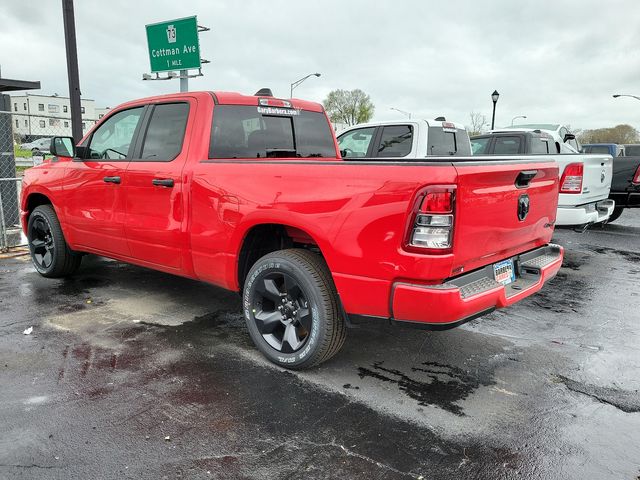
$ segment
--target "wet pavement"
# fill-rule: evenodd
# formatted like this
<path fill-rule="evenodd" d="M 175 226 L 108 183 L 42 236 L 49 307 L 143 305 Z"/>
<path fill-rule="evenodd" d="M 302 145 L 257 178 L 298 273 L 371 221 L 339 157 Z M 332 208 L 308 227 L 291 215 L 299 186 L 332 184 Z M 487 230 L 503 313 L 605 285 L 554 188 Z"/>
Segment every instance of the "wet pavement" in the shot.
<path fill-rule="evenodd" d="M 639 479 L 640 464 L 640 211 L 624 213 L 619 222 L 581 234 L 558 230 L 554 240 L 567 248 L 566 260 L 558 276 L 542 292 L 514 306 L 447 332 L 427 332 L 389 327 L 351 329 L 342 352 L 316 370 L 294 374 L 267 363 L 252 346 L 242 320 L 239 296 L 207 285 L 103 259 L 88 257 L 76 278 L 50 281 L 37 275 L 26 257 L 0 259 L 0 479 L 128 478 L 226 478 L 511 479 Z M 32 335 L 21 333 L 33 325 Z"/>

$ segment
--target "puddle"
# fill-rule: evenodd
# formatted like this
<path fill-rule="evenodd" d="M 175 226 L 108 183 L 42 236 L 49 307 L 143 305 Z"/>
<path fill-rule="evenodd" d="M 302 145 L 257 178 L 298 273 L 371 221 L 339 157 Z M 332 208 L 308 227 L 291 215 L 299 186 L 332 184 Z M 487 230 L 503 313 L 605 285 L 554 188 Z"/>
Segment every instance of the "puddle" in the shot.
<path fill-rule="evenodd" d="M 358 368 L 360 378 L 370 377 L 385 382 L 395 384 L 404 394 L 417 401 L 419 405 L 426 406 L 433 405 L 460 416 L 464 416 L 463 408 L 458 403 L 466 398 L 481 386 L 495 385 L 495 381 L 487 373 L 479 372 L 474 375 L 460 368 L 435 362 L 424 362 L 419 366 L 410 368 L 416 375 L 410 376 L 396 369 L 384 367 L 381 361 L 373 364 L 371 369 L 363 367 Z"/>
<path fill-rule="evenodd" d="M 605 255 L 614 254 L 619 256 L 632 263 L 640 263 L 640 253 L 624 250 L 617 249 L 606 247 L 587 245 L 582 246 L 596 253 Z"/>
<path fill-rule="evenodd" d="M 572 276 L 565 271 L 560 271 L 546 286 L 530 298 L 529 302 L 537 307 L 557 313 L 565 314 L 568 313 L 579 313 L 586 307 L 590 300 L 593 289 L 584 280 Z"/>
<path fill-rule="evenodd" d="M 626 413 L 635 413 L 640 412 L 640 392 L 636 391 L 630 391 L 606 387 L 597 386 L 576 381 L 560 375 L 557 375 L 557 380 L 565 385 L 571 391 L 591 397 L 599 402 L 611 405 Z"/>

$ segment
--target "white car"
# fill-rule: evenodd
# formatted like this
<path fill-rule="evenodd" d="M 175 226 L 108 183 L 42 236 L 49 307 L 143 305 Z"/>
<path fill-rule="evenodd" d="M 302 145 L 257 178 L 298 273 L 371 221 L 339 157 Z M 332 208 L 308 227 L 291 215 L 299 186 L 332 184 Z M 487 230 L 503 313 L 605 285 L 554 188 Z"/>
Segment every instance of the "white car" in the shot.
<path fill-rule="evenodd" d="M 41 138 L 30 142 L 21 144 L 19 149 L 25 150 L 29 150 L 33 152 L 33 153 L 37 152 L 48 153 L 50 152 L 50 148 L 51 138 Z"/>

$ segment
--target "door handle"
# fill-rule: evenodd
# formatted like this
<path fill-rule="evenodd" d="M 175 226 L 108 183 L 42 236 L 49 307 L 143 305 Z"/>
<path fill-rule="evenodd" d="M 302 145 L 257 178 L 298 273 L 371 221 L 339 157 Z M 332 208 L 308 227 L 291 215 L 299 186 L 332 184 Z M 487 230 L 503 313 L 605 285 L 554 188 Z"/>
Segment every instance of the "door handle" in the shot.
<path fill-rule="evenodd" d="M 153 185 L 158 186 L 169 187 L 169 188 L 174 186 L 174 180 L 172 179 L 165 179 L 155 178 L 151 181 Z"/>
<path fill-rule="evenodd" d="M 121 182 L 121 177 L 119 176 L 107 176 L 103 178 L 103 180 L 105 183 L 109 183 L 120 184 Z"/>
<path fill-rule="evenodd" d="M 516 179 L 515 184 L 516 188 L 527 188 L 532 180 L 537 174 L 537 170 L 531 170 L 527 171 L 521 171 L 518 175 Z"/>

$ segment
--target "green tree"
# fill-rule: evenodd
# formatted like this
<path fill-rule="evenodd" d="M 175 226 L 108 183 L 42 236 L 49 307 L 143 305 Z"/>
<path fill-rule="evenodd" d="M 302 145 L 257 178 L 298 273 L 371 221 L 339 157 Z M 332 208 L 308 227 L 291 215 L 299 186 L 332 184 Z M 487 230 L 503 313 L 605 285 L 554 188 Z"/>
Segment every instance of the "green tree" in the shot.
<path fill-rule="evenodd" d="M 577 136 L 582 144 L 596 143 L 605 143 L 628 144 L 637 143 L 640 139 L 640 134 L 635 128 L 627 124 L 621 124 L 614 127 L 588 130 L 583 131 Z"/>
<path fill-rule="evenodd" d="M 361 90 L 357 89 L 349 91 L 338 89 L 330 92 L 327 97 L 323 102 L 326 111 L 331 121 L 335 123 L 343 123 L 350 126 L 356 124 L 368 122 L 373 116 L 375 108 L 369 96 Z"/>

